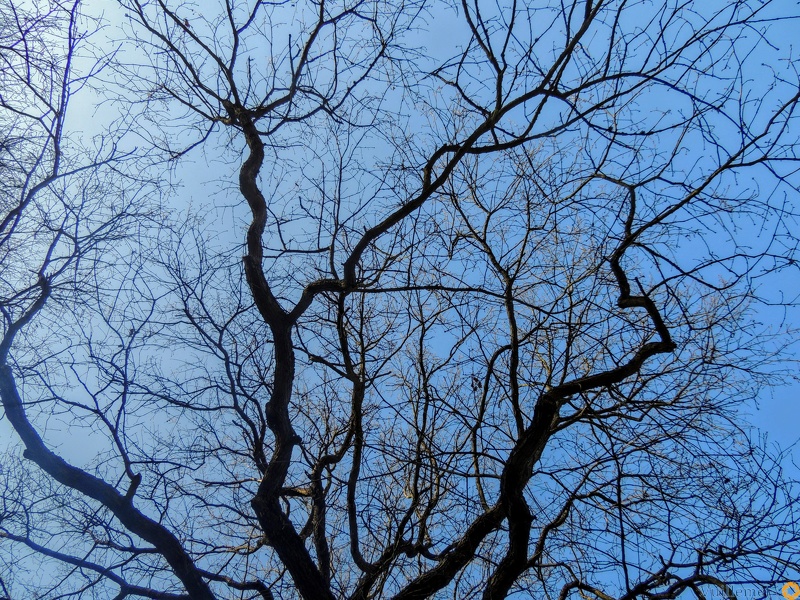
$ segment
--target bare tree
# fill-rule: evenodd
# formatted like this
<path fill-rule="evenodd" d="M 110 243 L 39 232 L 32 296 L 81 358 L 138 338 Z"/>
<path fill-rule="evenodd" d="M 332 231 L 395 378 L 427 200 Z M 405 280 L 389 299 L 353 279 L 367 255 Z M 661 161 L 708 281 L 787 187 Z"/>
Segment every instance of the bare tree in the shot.
<path fill-rule="evenodd" d="M 442 3 L 361 1 L 168 3 L 162 0 L 120 0 L 126 21 L 110 24 L 111 39 L 88 52 L 77 3 L 3 12 L 2 102 L 4 201 L 0 395 L 23 452 L 5 459 L 0 527 L 3 593 L 10 597 L 284 598 L 581 597 L 624 600 L 773 594 L 799 571 L 797 489 L 782 470 L 786 458 L 743 422 L 743 411 L 786 374 L 795 304 L 798 74 L 779 32 L 800 17 L 769 1 Z M 80 85 L 94 85 L 121 110 L 105 146 L 90 153 L 64 132 L 69 101 Z M 166 182 L 193 156 L 208 162 L 225 191 L 214 195 L 195 187 L 191 204 Z M 120 150 L 133 135 L 140 141 L 128 155 Z M 81 453 L 64 441 L 86 439 Z"/>

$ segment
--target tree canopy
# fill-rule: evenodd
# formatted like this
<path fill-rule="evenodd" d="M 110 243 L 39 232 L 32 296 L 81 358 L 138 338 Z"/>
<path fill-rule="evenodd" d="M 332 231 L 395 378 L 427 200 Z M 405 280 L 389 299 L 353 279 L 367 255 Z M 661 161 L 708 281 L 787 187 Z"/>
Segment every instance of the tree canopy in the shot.
<path fill-rule="evenodd" d="M 784 470 L 788 457 L 751 427 L 746 417 L 760 397 L 792 375 L 797 298 L 800 74 L 789 36 L 798 27 L 799 7 L 771 0 L 462 0 L 115 0 L 11 0 L 0 6 L 0 426 L 12 434 L 0 465 L 0 598 L 306 599 L 533 598 L 611 600 L 773 596 L 800 571 L 798 488 Z"/>

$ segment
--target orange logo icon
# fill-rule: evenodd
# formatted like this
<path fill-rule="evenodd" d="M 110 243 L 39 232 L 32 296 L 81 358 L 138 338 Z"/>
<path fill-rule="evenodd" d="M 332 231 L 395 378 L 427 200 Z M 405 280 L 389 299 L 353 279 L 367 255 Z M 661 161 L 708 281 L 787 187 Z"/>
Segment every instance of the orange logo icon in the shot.
<path fill-rule="evenodd" d="M 797 600 L 800 596 L 800 585 L 792 581 L 788 581 L 783 585 L 782 590 L 782 594 L 786 600 Z"/>

